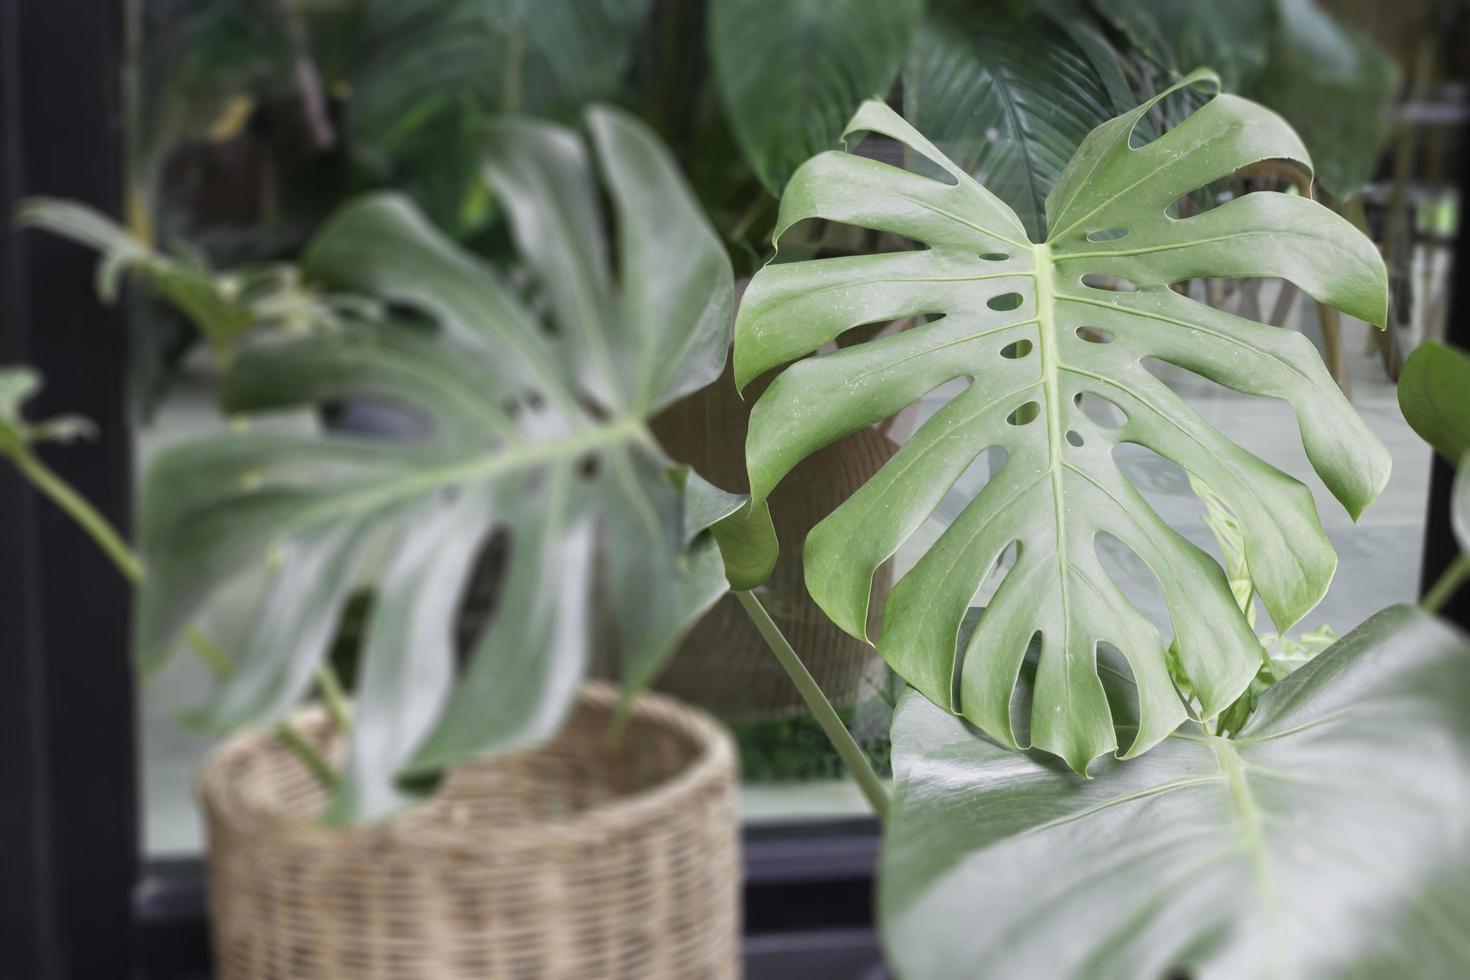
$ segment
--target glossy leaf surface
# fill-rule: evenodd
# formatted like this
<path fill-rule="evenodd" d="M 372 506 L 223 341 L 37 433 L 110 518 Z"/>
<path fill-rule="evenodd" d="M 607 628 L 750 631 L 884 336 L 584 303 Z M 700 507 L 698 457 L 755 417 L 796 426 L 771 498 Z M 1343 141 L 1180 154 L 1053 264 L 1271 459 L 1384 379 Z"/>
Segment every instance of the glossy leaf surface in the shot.
<path fill-rule="evenodd" d="M 360 327 L 253 347 L 242 354 L 226 381 L 224 399 L 232 412 L 259 412 L 349 400 L 386 402 L 405 414 L 415 437 L 290 439 L 248 433 L 186 447 L 164 457 L 150 476 L 142 531 L 150 578 L 139 620 L 139 651 L 151 665 L 215 590 L 242 569 L 265 560 L 273 573 L 254 628 L 200 719 L 217 729 L 279 717 L 303 693 L 352 588 L 367 584 L 374 596 L 363 648 L 353 742 L 331 817 L 341 822 L 382 817 L 402 803 L 397 776 L 429 774 L 472 756 L 537 740 L 554 730 L 575 694 L 587 662 L 593 604 L 606 610 L 606 634 L 635 685 L 647 681 L 682 633 L 727 587 L 713 535 L 690 525 L 682 475 L 651 440 L 644 423 L 659 408 L 719 375 L 727 342 L 732 287 L 729 263 L 664 149 L 642 125 L 612 110 L 593 110 L 588 119 L 593 151 L 572 131 L 528 121 L 505 121 L 492 139 L 491 184 L 506 200 L 517 244 L 549 301 L 555 333 L 547 330 L 495 271 L 436 231 L 404 197 L 382 193 L 350 203 L 321 232 L 306 256 L 310 276 L 428 317 L 438 332 L 401 324 Z M 494 533 L 506 534 L 509 549 L 489 622 L 474 640 L 457 684 L 454 628 L 469 569 Z M 593 168 L 594 152 L 616 215 L 620 280 L 615 278 Z"/>
<path fill-rule="evenodd" d="M 918 529 L 972 462 L 992 447 L 1005 451 L 1005 463 L 892 590 L 877 647 L 891 666 L 930 699 L 1013 747 L 1010 698 L 1027 646 L 1038 633 L 1042 645 L 1030 739 L 1079 769 L 1119 744 L 1095 663 L 1100 643 L 1119 648 L 1137 682 L 1143 715 L 1124 752 L 1136 756 L 1173 731 L 1186 715 L 1164 663 L 1164 641 L 1104 572 L 1095 549 L 1100 534 L 1117 538 L 1153 570 L 1163 586 L 1182 666 L 1207 719 L 1236 699 L 1259 667 L 1259 647 L 1218 564 L 1159 519 L 1112 460 L 1115 445 L 1135 442 L 1173 461 L 1211 488 L 1240 521 L 1251 579 L 1280 631 L 1299 620 L 1323 596 L 1337 563 L 1308 488 L 1224 438 L 1150 371 L 1148 358 L 1169 363 L 1246 394 L 1284 398 L 1296 412 L 1307 456 L 1329 489 L 1355 518 L 1377 494 L 1388 477 L 1389 455 L 1347 403 L 1307 338 L 1207 307 L 1168 287 L 1194 277 L 1283 276 L 1320 301 L 1377 324 L 1386 316 L 1386 273 L 1374 247 L 1345 221 L 1308 199 L 1277 193 L 1253 193 L 1183 221 L 1166 213 L 1176 199 L 1260 159 L 1308 160 L 1298 138 L 1278 116 L 1248 101 L 1221 94 L 1158 140 L 1135 149 L 1129 139 L 1152 102 L 1096 128 L 1084 141 L 1047 199 L 1049 239 L 1033 245 L 1017 215 L 882 103 L 866 102 L 848 128 L 891 136 L 944 169 L 947 181 L 918 175 L 850 153 L 824 152 L 796 172 L 783 197 L 777 235 L 804 219 L 823 217 L 916 239 L 928 249 L 768 265 L 753 280 L 736 319 L 735 372 L 738 384 L 817 350 L 852 327 L 907 317 L 930 317 L 911 329 L 807 357 L 779 373 L 753 409 L 746 451 L 753 499 L 759 505 L 794 464 L 823 445 L 894 414 L 948 382 L 969 381 L 919 428 L 890 463 L 811 532 L 804 549 L 807 589 L 838 626 L 864 637 L 873 573 Z M 974 635 L 957 647 L 961 622 L 975 595 L 1014 542 L 1020 549 Z M 1093 399 L 1122 413 L 1121 426 L 1095 421 L 1086 408 Z"/>
<path fill-rule="evenodd" d="M 1250 977 L 1453 977 L 1470 973 L 1461 915 L 1470 898 L 1470 644 L 1463 635 L 1411 607 L 1385 610 L 1269 690 L 1238 740 L 1204 736 L 1188 725 L 1141 759 L 1103 764 L 1093 779 L 1081 778 L 1046 758 L 999 747 L 912 692 L 900 703 L 893 730 L 896 795 L 881 863 L 880 912 L 886 946 L 898 974 L 913 980 L 1037 977 L 1118 980 L 1186 975 L 1199 980 Z"/>

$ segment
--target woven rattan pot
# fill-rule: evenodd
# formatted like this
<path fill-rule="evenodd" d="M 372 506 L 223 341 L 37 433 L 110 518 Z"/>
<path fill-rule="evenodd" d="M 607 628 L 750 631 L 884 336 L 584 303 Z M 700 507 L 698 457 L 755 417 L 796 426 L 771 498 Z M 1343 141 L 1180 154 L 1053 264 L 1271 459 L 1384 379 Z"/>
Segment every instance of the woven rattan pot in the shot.
<path fill-rule="evenodd" d="M 200 780 L 209 833 L 209 882 L 217 977 L 221 979 L 439 980 L 443 978 L 733 980 L 738 974 L 739 874 L 733 750 L 726 735 L 708 718 L 663 696 L 640 696 L 617 750 L 608 748 L 607 735 L 618 697 L 612 688 L 597 684 L 587 686 L 568 724 L 549 745 L 464 766 L 452 772 L 431 800 L 391 823 L 329 830 L 315 822 L 325 794 L 271 733 L 254 730 L 231 739 L 210 758 Z M 326 715 L 310 708 L 294 719 L 302 733 L 333 752 Z"/>

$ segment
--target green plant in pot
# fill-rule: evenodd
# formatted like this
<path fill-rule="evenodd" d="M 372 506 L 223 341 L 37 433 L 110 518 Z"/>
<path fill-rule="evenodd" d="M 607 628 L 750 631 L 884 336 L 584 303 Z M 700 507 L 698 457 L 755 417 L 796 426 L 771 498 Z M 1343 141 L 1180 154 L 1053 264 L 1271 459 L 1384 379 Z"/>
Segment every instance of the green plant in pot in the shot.
<path fill-rule="evenodd" d="M 1262 649 L 1220 566 L 1150 509 L 1112 458 L 1116 445 L 1138 443 L 1179 464 L 1231 514 L 1243 537 L 1243 571 L 1283 633 L 1321 600 L 1337 564 L 1308 488 L 1224 438 L 1148 368 L 1152 358 L 1247 394 L 1281 398 L 1295 410 L 1306 455 L 1331 494 L 1356 518 L 1388 480 L 1389 456 L 1342 396 L 1306 338 L 1207 307 L 1170 288 L 1191 278 L 1282 276 L 1322 303 L 1380 325 L 1387 314 L 1385 269 L 1374 247 L 1344 220 L 1304 196 L 1254 192 L 1181 221 L 1169 209 L 1179 197 L 1263 159 L 1311 163 L 1295 132 L 1274 113 L 1241 98 L 1218 94 L 1151 143 L 1140 138 L 1140 120 L 1165 94 L 1091 131 L 1046 197 L 1044 240 L 1032 240 L 1015 214 L 882 103 L 865 102 L 847 128 L 894 139 L 929 168 L 922 175 L 852 153 L 824 152 L 797 169 L 783 195 L 776 237 L 806 218 L 846 222 L 920 242 L 916 250 L 770 265 L 755 277 L 739 308 L 734 348 L 737 384 L 790 361 L 753 407 L 746 453 L 755 505 L 809 452 L 946 386 L 943 403 L 878 474 L 814 529 L 805 542 L 806 587 L 837 624 L 864 636 L 872 578 L 983 452 L 1004 450 L 987 483 L 890 591 L 875 645 L 909 685 L 893 724 L 895 795 L 885 832 L 878 905 L 890 962 L 903 977 L 1454 976 L 1468 968 L 1456 911 L 1470 895 L 1470 727 L 1461 708 L 1470 688 L 1466 638 L 1418 610 L 1386 609 L 1261 694 L 1250 690 L 1262 668 Z M 1098 562 L 1098 536 L 1111 535 L 1154 571 L 1175 633 L 1171 647 Z M 918 314 L 927 322 L 901 333 L 832 350 L 823 346 L 856 326 Z M 983 610 L 970 607 L 994 574 L 1001 579 Z M 1180 84 L 1209 85 L 1208 72 Z"/>
<path fill-rule="evenodd" d="M 222 382 L 221 407 L 242 421 L 235 432 L 166 452 L 144 485 L 139 562 L 104 525 L 85 522 L 142 586 L 135 645 L 144 673 L 160 666 L 214 598 L 252 568 L 268 579 L 247 635 L 215 653 L 220 680 L 192 722 L 233 736 L 204 769 L 215 943 L 221 976 L 263 976 L 285 955 L 330 975 L 353 976 L 413 949 L 414 969 L 440 975 L 733 976 L 738 967 L 738 875 L 731 747 L 715 726 L 662 698 L 633 698 L 692 624 L 730 585 L 759 581 L 775 558 L 768 520 L 744 518 L 743 499 L 717 490 L 666 457 L 646 428 L 656 410 L 719 375 L 730 338 L 731 267 L 663 146 L 639 123 L 612 109 L 590 111 L 588 135 L 524 119 L 502 119 L 488 134 L 487 183 L 505 202 L 525 269 L 520 286 L 437 231 L 406 198 L 381 193 L 349 203 L 315 237 L 301 263 L 306 281 L 368 298 L 382 320 L 260 336 L 235 350 Z M 382 400 L 413 416 L 424 435 L 415 439 L 278 436 L 243 423 L 256 414 L 347 399 Z M 454 647 L 456 612 L 473 562 L 492 535 L 507 539 L 493 613 L 466 650 Z M 369 595 L 353 698 L 340 696 L 324 659 L 352 595 Z M 628 694 L 583 684 L 591 659 L 615 652 Z M 322 681 L 329 710 L 295 708 Z M 61 426 L 15 428 L 20 448 Z M 407 916 L 408 944 L 374 916 Z M 604 216 L 597 171 L 614 211 Z"/>

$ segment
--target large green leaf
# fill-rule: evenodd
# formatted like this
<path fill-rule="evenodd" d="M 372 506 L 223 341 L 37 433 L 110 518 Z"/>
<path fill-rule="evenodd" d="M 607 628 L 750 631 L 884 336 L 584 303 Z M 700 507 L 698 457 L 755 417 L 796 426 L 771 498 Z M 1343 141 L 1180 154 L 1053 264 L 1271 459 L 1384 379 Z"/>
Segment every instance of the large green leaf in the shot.
<path fill-rule="evenodd" d="M 1111 91 L 1098 71 L 1107 67 L 1106 59 L 1091 59 L 1083 48 L 1038 9 L 1018 10 L 1002 0 L 978 4 L 948 3 L 936 6 L 918 32 L 903 71 L 904 116 L 952 160 L 1013 209 L 1033 238 L 1045 237 L 1045 199 L 1080 142 L 1096 126 L 1132 104 L 1132 99 L 1114 106 Z"/>
<path fill-rule="evenodd" d="M 1239 92 L 1255 81 L 1265 66 L 1269 34 L 1274 21 L 1274 0 L 1238 0 L 1226 6 L 1210 0 L 1090 0 L 1092 7 L 1136 48 L 1178 77 L 1204 66 L 1217 72 L 1226 91 Z"/>
<path fill-rule="evenodd" d="M 1390 113 L 1399 89 L 1399 72 L 1392 58 L 1369 38 L 1340 24 L 1313 0 L 1274 0 L 1274 25 L 1269 38 L 1265 70 L 1245 92 L 1280 113 L 1298 130 L 1317 163 L 1316 180 L 1337 199 L 1355 197 L 1372 177 L 1392 127 Z"/>
<path fill-rule="evenodd" d="M 923 10 L 923 0 L 712 0 L 709 11 L 709 45 L 715 78 L 732 127 L 747 159 L 768 189 L 778 194 L 794 168 L 809 155 L 832 146 L 852 112 L 863 98 L 884 97 L 896 77 Z"/>
<path fill-rule="evenodd" d="M 1415 348 L 1403 365 L 1397 388 L 1398 401 L 1403 415 L 1415 432 L 1453 464 L 1459 463 L 1470 451 L 1470 354 L 1435 341 L 1425 341 Z"/>
<path fill-rule="evenodd" d="M 805 544 L 806 583 L 813 597 L 841 628 L 863 637 L 874 571 L 916 531 L 973 461 L 992 447 L 1006 452 L 1002 467 L 889 594 L 877 647 L 891 666 L 935 703 L 967 718 L 1006 745 L 1018 745 L 1009 716 L 1011 692 L 1028 643 L 1040 632 L 1041 654 L 1031 738 L 1078 769 L 1118 744 L 1094 661 L 1099 642 L 1120 648 L 1138 683 L 1143 719 L 1125 755 L 1146 751 L 1186 718 L 1165 664 L 1163 640 L 1102 570 L 1095 548 L 1100 534 L 1117 538 L 1153 570 L 1164 588 L 1182 667 L 1207 719 L 1236 699 L 1259 667 L 1259 648 L 1218 565 L 1159 519 L 1112 460 L 1114 446 L 1135 442 L 1171 459 L 1212 489 L 1240 521 L 1251 579 L 1280 631 L 1299 620 L 1323 596 L 1337 563 L 1307 487 L 1225 439 L 1148 369 L 1146 358 L 1166 362 L 1247 394 L 1284 398 L 1296 411 L 1307 456 L 1330 490 L 1355 518 L 1389 476 L 1389 455 L 1347 404 L 1307 338 L 1203 306 L 1168 287 L 1194 277 L 1283 276 L 1320 301 L 1375 323 L 1386 317 L 1386 274 L 1375 248 L 1345 221 L 1308 199 L 1280 193 L 1252 193 L 1184 221 L 1165 213 L 1177 198 L 1260 159 L 1308 159 L 1292 130 L 1275 114 L 1240 98 L 1220 94 L 1157 141 L 1134 149 L 1129 137 L 1152 101 L 1089 134 L 1047 199 L 1049 239 L 1032 245 L 1018 217 L 882 103 L 865 103 L 848 128 L 890 135 L 946 170 L 947 183 L 845 152 L 819 154 L 795 173 L 782 201 L 777 236 L 807 217 L 846 222 L 919 240 L 927 250 L 768 265 L 751 281 L 736 322 L 735 369 L 737 384 L 818 349 L 852 327 L 904 317 L 939 315 L 910 330 L 820 353 L 783 370 L 754 407 L 746 447 L 753 501 L 759 504 L 795 463 L 825 444 L 896 413 L 948 381 L 971 381 L 920 427 L 890 463 L 811 532 Z M 1020 548 L 973 638 L 957 651 L 960 623 L 974 596 L 1013 542 Z M 1088 415 L 1091 402 L 1110 403 L 1126 420 L 1115 428 Z"/>
<path fill-rule="evenodd" d="M 1187 725 L 1142 759 L 1101 765 L 1095 778 L 1082 778 L 1035 754 L 1018 754 L 995 744 L 911 692 L 900 705 L 893 726 L 895 798 L 881 862 L 879 900 L 885 943 L 899 975 L 915 980 L 1037 977 L 1124 980 L 1185 975 L 1199 980 L 1252 977 L 1456 977 L 1470 975 L 1470 954 L 1461 917 L 1470 900 L 1470 644 L 1462 634 L 1407 606 L 1380 613 L 1264 694 L 1253 719 L 1237 739 L 1221 739 Z"/>
<path fill-rule="evenodd" d="M 426 433 L 411 440 L 348 438 L 291 439 L 248 433 L 189 446 L 163 457 L 149 478 L 141 533 L 150 576 L 139 617 L 139 651 L 154 664 L 214 592 L 243 569 L 267 560 L 274 572 L 253 630 L 199 720 L 219 728 L 278 717 L 303 693 L 353 588 L 370 583 L 375 596 L 365 638 L 352 746 L 330 816 L 339 821 L 379 818 L 403 802 L 395 777 L 426 775 L 480 753 L 525 744 L 553 732 L 571 702 L 586 665 L 593 604 L 606 611 L 606 636 L 634 684 L 646 682 L 687 627 L 727 588 L 719 549 L 702 527 L 738 512 L 738 501 L 700 508 L 705 525 L 690 527 L 689 484 L 699 478 L 670 463 L 644 425 L 659 408 L 719 375 L 728 339 L 732 284 L 729 263 L 667 153 L 642 125 L 613 110 L 593 110 L 587 121 L 618 231 L 619 277 L 614 279 L 590 152 L 573 132 L 529 121 L 502 122 L 492 140 L 491 181 L 507 205 L 518 246 L 548 299 L 556 332 L 548 332 L 496 272 L 448 240 L 400 195 L 378 194 L 350 203 L 322 230 L 305 259 L 311 277 L 367 293 L 436 321 L 437 333 L 398 324 L 359 327 L 256 346 L 242 353 L 224 385 L 230 411 L 259 412 L 353 399 L 384 400 L 411 413 Z M 508 534 L 509 555 L 492 615 L 456 684 L 453 629 L 465 579 L 492 532 Z"/>

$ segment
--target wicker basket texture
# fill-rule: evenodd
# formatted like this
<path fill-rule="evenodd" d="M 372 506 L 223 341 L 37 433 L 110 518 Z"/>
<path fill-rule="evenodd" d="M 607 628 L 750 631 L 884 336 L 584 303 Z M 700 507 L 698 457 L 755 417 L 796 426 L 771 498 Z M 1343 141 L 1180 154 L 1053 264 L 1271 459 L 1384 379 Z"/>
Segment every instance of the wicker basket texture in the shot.
<path fill-rule="evenodd" d="M 269 731 L 249 731 L 229 741 L 207 762 L 200 781 L 209 834 L 209 874 L 217 976 L 224 980 L 469 980 L 591 980 L 605 978 L 732 980 L 739 974 L 740 884 L 734 753 L 728 738 L 714 722 L 666 697 L 645 694 L 636 701 L 620 740 L 608 741 L 619 695 L 607 685 L 588 684 L 565 728 L 547 745 L 458 767 L 428 801 L 398 819 L 377 825 L 330 830 L 317 824 L 325 793 Z M 309 707 L 292 720 L 300 731 L 335 756 L 339 751 L 324 712 Z"/>

